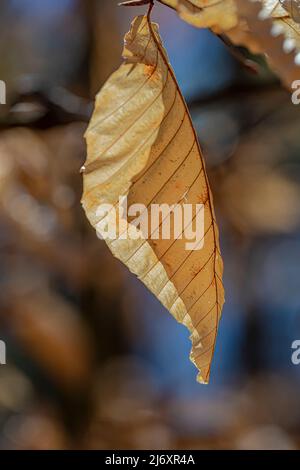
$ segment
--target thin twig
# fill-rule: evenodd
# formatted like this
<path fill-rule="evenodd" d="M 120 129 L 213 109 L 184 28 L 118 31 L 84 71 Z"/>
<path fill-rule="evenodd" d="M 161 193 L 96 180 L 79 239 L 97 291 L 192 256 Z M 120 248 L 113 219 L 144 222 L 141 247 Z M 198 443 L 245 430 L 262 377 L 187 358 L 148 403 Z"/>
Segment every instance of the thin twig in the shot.
<path fill-rule="evenodd" d="M 118 6 L 138 6 L 147 5 L 152 3 L 152 0 L 127 0 L 129 1 L 125 1 L 118 4 Z"/>
<path fill-rule="evenodd" d="M 150 5 L 154 5 L 154 0 L 128 0 L 117 4 L 120 6 L 140 6 L 150 4 Z M 172 6 L 168 5 L 162 0 L 155 0 L 165 6 L 167 6 L 172 9 L 175 10 L 176 10 L 176 8 Z"/>

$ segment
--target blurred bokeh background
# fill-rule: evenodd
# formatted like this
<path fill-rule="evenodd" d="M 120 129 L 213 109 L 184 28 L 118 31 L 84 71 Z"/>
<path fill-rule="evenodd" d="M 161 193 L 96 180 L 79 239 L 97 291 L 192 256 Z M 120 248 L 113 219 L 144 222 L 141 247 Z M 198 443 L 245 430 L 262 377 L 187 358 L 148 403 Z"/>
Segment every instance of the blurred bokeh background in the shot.
<path fill-rule="evenodd" d="M 220 39 L 208 31 L 198 30 L 184 23 L 167 7 L 156 5 L 153 18 L 157 20 L 180 85 L 189 104 L 206 160 L 218 216 L 225 267 L 226 302 L 220 327 L 210 385 L 196 384 L 196 370 L 189 360 L 190 343 L 187 330 L 173 319 L 135 277 L 114 258 L 87 222 L 80 204 L 82 183 L 79 171 L 85 159 L 84 133 L 93 108 L 94 95 L 108 77 L 120 64 L 123 38 L 133 17 L 144 12 L 145 8 L 118 8 L 116 0 L 0 0 L 0 78 L 7 84 L 7 104 L 0 106 L 0 337 L 7 344 L 7 365 L 0 365 L 0 449 L 300 449 L 300 368 L 291 363 L 291 343 L 300 336 L 300 108 L 292 105 L 290 97 L 267 67 L 262 58 L 257 58 L 259 73 L 249 71 Z M 238 54 L 248 57 L 246 50 L 239 50 Z"/>

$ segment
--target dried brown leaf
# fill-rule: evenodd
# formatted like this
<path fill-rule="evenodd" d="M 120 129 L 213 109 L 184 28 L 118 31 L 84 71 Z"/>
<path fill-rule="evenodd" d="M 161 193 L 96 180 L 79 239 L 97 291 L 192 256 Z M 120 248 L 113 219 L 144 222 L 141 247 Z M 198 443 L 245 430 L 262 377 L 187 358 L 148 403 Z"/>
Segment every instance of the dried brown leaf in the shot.
<path fill-rule="evenodd" d="M 226 34 L 237 44 L 245 44 L 254 52 L 265 53 L 271 65 L 281 78 L 288 88 L 292 88 L 292 83 L 300 77 L 300 25 L 295 22 L 291 17 L 289 12 L 283 8 L 277 0 L 260 0 L 256 1 L 248 0 L 235 0 L 237 5 L 240 19 L 237 27 Z"/>
<path fill-rule="evenodd" d="M 235 0 L 162 0 L 165 4 L 175 8 L 182 19 L 195 26 L 202 28 L 202 27 L 211 28 L 219 31 L 217 32 L 225 31 L 235 26 L 237 22 L 237 16 Z"/>
<path fill-rule="evenodd" d="M 148 207 L 153 204 L 204 204 L 204 246 L 201 250 L 186 251 L 186 238 L 175 236 L 170 239 L 154 240 L 150 238 L 106 240 L 111 252 L 128 266 L 157 297 L 179 322 L 183 323 L 190 331 L 192 344 L 191 359 L 200 371 L 198 380 L 206 383 L 209 379 L 211 364 L 224 297 L 222 281 L 223 265 L 219 249 L 218 230 L 215 220 L 212 198 L 201 152 L 191 119 L 160 39 L 157 25 L 150 22 L 149 17 L 137 17 L 133 22 L 130 32 L 126 35 L 123 56 L 125 60 L 121 66 L 110 78 L 98 95 L 93 116 L 86 134 L 88 154 L 84 169 L 84 188 L 82 204 L 91 223 L 99 232 L 99 225 L 109 221 L 110 214 L 99 216 L 98 208 L 101 204 L 110 203 L 118 207 L 119 197 L 127 195 L 129 206 L 138 203 Z"/>
<path fill-rule="evenodd" d="M 162 0 L 165 4 L 175 8 L 182 19 L 193 25 L 201 28 L 208 27 L 218 34 L 225 33 L 234 44 L 245 46 L 255 53 L 265 53 L 271 64 L 288 87 L 291 87 L 291 83 L 300 77 L 300 0 L 180 0 Z"/>

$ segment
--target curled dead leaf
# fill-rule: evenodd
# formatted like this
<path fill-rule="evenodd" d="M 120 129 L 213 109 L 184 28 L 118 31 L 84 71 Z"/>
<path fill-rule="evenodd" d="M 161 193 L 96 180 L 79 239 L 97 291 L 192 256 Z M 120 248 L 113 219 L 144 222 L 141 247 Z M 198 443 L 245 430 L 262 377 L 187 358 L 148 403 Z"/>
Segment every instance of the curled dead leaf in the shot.
<path fill-rule="evenodd" d="M 265 53 L 271 65 L 279 75 L 285 84 L 290 88 L 293 81 L 299 79 L 300 73 L 300 0 L 195 0 L 162 0 L 162 2 L 176 9 L 180 17 L 192 25 L 202 28 L 211 28 L 216 34 L 225 33 L 234 44 L 247 47 L 254 53 Z"/>
<path fill-rule="evenodd" d="M 235 0 L 163 0 L 163 3 L 176 9 L 181 18 L 194 26 L 202 28 L 212 28 L 218 33 L 230 29 L 236 25 L 237 21 L 237 14 Z"/>
<path fill-rule="evenodd" d="M 140 227 L 130 222 L 129 226 L 134 229 L 137 238 L 122 239 L 123 231 L 119 222 L 114 221 L 119 237 L 106 241 L 112 253 L 137 275 L 179 322 L 183 323 L 190 331 L 192 344 L 191 359 L 200 371 L 197 380 L 208 383 L 224 296 L 222 281 L 223 265 L 219 247 L 219 238 L 208 180 L 202 155 L 186 104 L 180 91 L 160 38 L 157 25 L 150 22 L 149 17 L 135 17 L 130 32 L 125 36 L 124 63 L 109 79 L 97 96 L 94 113 L 86 134 L 88 153 L 83 171 L 84 177 L 83 207 L 90 222 L 102 235 L 111 221 L 112 209 L 104 214 L 98 211 L 101 204 L 111 204 L 113 208 L 120 209 L 120 196 L 127 197 L 128 208 L 136 204 L 144 206 L 144 212 L 154 205 L 183 208 L 185 203 L 194 206 L 200 205 L 204 216 L 203 233 L 193 250 L 187 251 L 186 246 L 188 239 L 184 230 L 176 234 L 171 229 L 169 238 L 154 237 L 155 232 L 160 234 L 162 223 L 171 213 L 164 214 L 158 221 L 147 238 Z M 195 222 L 196 214 L 190 223 L 184 229 Z M 170 225 L 174 228 L 175 223 L 173 218 Z"/>

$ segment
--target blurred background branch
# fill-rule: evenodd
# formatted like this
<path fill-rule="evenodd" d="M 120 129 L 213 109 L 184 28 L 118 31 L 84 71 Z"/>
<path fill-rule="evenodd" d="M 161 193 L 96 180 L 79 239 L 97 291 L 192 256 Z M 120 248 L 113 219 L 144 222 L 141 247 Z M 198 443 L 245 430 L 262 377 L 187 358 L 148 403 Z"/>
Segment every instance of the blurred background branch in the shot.
<path fill-rule="evenodd" d="M 48 448 L 153 448 L 298 448 L 300 444 L 299 371 L 290 361 L 290 345 L 299 332 L 300 288 L 299 184 L 300 174 L 299 110 L 260 57 L 251 57 L 244 49 L 238 52 L 258 64 L 258 74 L 253 74 L 231 55 L 226 45 L 208 31 L 196 30 L 180 21 L 170 9 L 156 5 L 153 17 L 158 21 L 178 79 L 188 101 L 206 159 L 221 228 L 221 244 L 224 254 L 227 297 L 210 385 L 206 388 L 195 383 L 196 371 L 188 360 L 189 342 L 185 329 L 176 324 L 144 287 L 113 258 L 87 222 L 80 205 L 82 186 L 79 170 L 85 159 L 84 133 L 91 113 L 94 95 L 121 61 L 122 39 L 133 16 L 144 8 L 118 8 L 112 0 L 2 0 L 0 10 L 0 78 L 6 82 L 8 93 L 7 106 L 0 106 L 0 236 L 1 277 L 0 304 L 0 338 L 7 343 L 7 366 L 0 366 L 0 447 L 5 448 L 43 449 Z"/>

